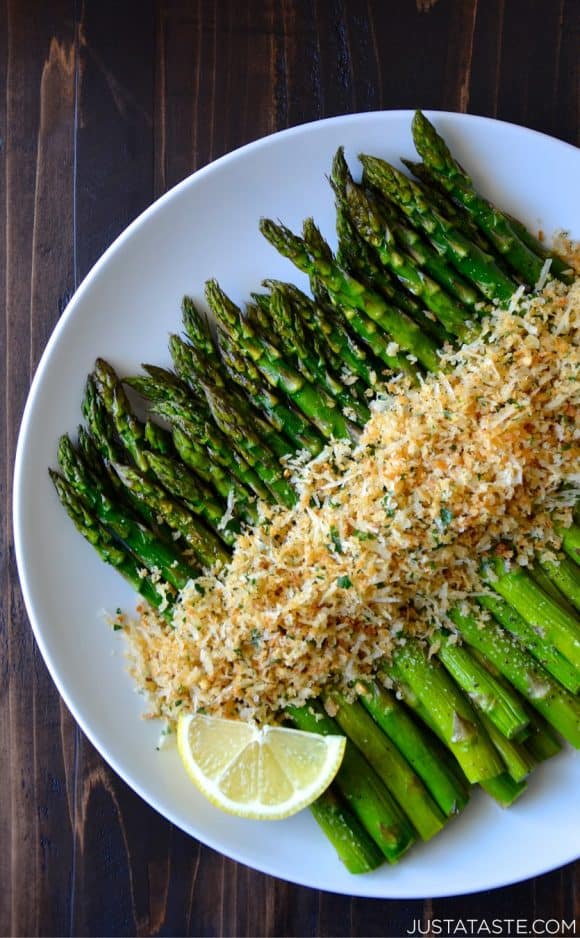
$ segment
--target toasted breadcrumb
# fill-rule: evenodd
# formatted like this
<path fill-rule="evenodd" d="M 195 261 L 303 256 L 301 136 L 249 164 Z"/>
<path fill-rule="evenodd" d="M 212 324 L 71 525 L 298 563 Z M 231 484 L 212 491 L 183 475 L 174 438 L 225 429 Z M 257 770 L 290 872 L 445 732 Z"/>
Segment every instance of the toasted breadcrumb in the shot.
<path fill-rule="evenodd" d="M 148 693 L 154 714 L 172 718 L 178 701 L 213 714 L 270 722 L 289 702 L 301 704 L 335 684 L 347 692 L 359 680 L 375 673 L 380 659 L 388 658 L 401 635 L 427 636 L 435 626 L 451 627 L 448 610 L 485 589 L 478 574 L 483 555 L 499 548 L 509 563 L 527 566 L 538 551 L 551 552 L 560 546 L 552 521 L 569 525 L 580 482 L 578 416 L 579 398 L 580 280 L 572 288 L 551 280 L 538 296 L 519 295 L 507 310 L 494 310 L 475 341 L 443 355 L 441 375 L 427 377 L 418 389 L 398 380 L 373 405 L 371 417 L 357 445 L 338 440 L 307 464 L 301 456 L 287 464 L 300 496 L 295 509 L 266 509 L 258 526 L 240 535 L 229 567 L 214 576 L 206 576 L 184 588 L 171 627 L 143 604 L 139 621 L 126 627 L 132 648 L 132 673 L 138 685 Z"/>

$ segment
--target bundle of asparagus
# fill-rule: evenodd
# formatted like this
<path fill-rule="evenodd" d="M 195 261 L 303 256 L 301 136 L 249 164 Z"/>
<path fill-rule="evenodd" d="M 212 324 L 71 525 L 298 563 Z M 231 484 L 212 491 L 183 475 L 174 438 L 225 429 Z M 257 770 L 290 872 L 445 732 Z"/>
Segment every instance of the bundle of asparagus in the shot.
<path fill-rule="evenodd" d="M 422 164 L 410 164 L 418 183 L 376 157 L 363 156 L 363 182 L 355 183 L 340 149 L 333 162 L 331 181 L 337 204 L 338 251 L 336 257 L 310 218 L 301 237 L 267 219 L 260 222 L 267 239 L 309 276 L 314 300 L 289 283 L 267 281 L 243 314 L 212 280 L 205 293 L 218 330 L 216 339 L 204 314 L 186 297 L 182 308 L 185 337 L 170 336 L 173 371 L 146 364 L 145 374 L 121 380 L 101 358 L 87 382 L 77 446 L 64 436 L 57 451 L 61 473 L 50 471 L 60 499 L 80 532 L 170 624 L 179 590 L 210 566 L 227 563 L 241 529 L 258 521 L 257 501 L 292 508 L 298 497 L 280 460 L 304 450 L 313 458 L 333 439 L 357 440 L 369 417 L 369 400 L 386 377 L 401 373 L 413 381 L 440 369 L 440 348 L 473 338 L 490 300 L 508 302 L 520 284 L 536 287 L 548 271 L 567 281 L 571 278 L 565 263 L 532 238 L 525 228 L 481 197 L 429 122 L 418 111 L 412 128 Z M 580 626 L 580 529 L 573 526 L 562 532 L 562 551 L 556 561 L 514 571 L 497 559 L 489 575 L 489 593 L 477 600 L 492 618 L 483 630 L 476 616 L 456 607 L 449 616 L 454 629 L 440 629 L 430 643 L 408 637 L 372 681 L 357 683 L 355 702 L 332 689 L 317 706 L 289 708 L 284 717 L 303 730 L 346 734 L 347 753 L 333 785 L 311 808 L 350 872 L 362 872 L 398 859 L 418 837 L 427 840 L 467 803 L 471 786 L 479 785 L 504 807 L 521 795 L 532 767 L 561 749 L 560 736 L 580 747 Z M 140 393 L 163 424 L 136 416 L 122 384 Z"/>

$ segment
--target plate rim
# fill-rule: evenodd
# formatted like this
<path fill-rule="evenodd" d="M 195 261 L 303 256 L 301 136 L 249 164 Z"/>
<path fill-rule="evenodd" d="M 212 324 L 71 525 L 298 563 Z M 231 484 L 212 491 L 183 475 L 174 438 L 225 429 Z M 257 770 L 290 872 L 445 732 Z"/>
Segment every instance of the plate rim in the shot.
<path fill-rule="evenodd" d="M 388 880 L 384 880 L 387 892 L 379 896 L 356 887 L 364 882 L 365 877 L 352 877 L 352 890 L 307 883 L 287 872 L 273 871 L 271 860 L 269 867 L 253 859 L 251 863 L 235 848 L 227 849 L 213 837 L 191 832 L 169 807 L 161 807 L 154 795 L 145 792 L 144 787 L 121 767 L 97 732 L 93 730 L 71 700 L 46 643 L 37 617 L 26 574 L 26 562 L 21 517 L 23 493 L 23 461 L 28 430 L 42 378 L 50 363 L 53 348 L 103 268 L 125 242 L 154 215 L 191 185 L 250 151 L 256 151 L 268 146 L 272 141 L 299 135 L 324 125 L 363 121 L 374 117 L 411 118 L 416 109 L 381 109 L 343 114 L 305 122 L 267 134 L 229 151 L 190 174 L 156 199 L 120 232 L 95 262 L 79 284 L 51 332 L 33 376 L 20 422 L 14 464 L 12 502 L 12 522 L 17 570 L 26 612 L 37 644 L 51 678 L 68 710 L 87 738 L 117 775 L 151 808 L 188 835 L 221 854 L 247 867 L 296 885 L 332 893 L 364 898 L 403 900 L 425 898 L 424 894 L 413 890 L 393 895 L 388 892 Z M 429 108 L 422 111 L 430 118 L 450 118 L 459 122 L 506 126 L 532 137 L 550 141 L 579 155 L 580 151 L 575 145 L 546 133 L 512 122 L 476 114 Z M 507 887 L 550 872 L 576 860 L 579 854 L 574 853 L 534 872 L 507 879 L 503 876 L 491 877 L 482 885 L 464 888 L 458 892 L 436 891 L 430 894 L 434 898 L 460 896 Z"/>

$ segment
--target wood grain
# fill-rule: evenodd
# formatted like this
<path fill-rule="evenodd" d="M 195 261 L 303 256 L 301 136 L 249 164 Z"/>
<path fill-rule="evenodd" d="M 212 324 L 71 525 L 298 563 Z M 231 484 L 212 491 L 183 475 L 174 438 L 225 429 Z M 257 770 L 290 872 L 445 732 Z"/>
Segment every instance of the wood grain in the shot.
<path fill-rule="evenodd" d="M 125 0 L 120 4 L 111 0 L 4 0 L 0 32 L 0 214 L 5 230 L 0 256 L 0 288 L 6 298 L 0 333 L 4 370 L 2 412 L 4 427 L 0 481 L 2 494 L 0 644 L 0 763 L 3 772 L 0 810 L 0 935 L 318 935 L 403 935 L 415 919 L 484 917 L 573 919 L 578 913 L 575 868 L 570 866 L 522 884 L 476 896 L 424 901 L 370 901 L 321 893 L 275 880 L 225 859 L 168 824 L 121 782 L 84 738 L 61 703 L 32 639 L 18 585 L 9 513 L 12 467 L 19 423 L 32 375 L 51 331 L 78 283 L 110 242 L 152 200 L 194 170 L 234 148 L 276 130 L 339 113 L 416 106 L 468 111 L 508 119 L 577 143 L 579 131 L 578 41 L 580 37 L 580 7 L 572 0 L 250 0 Z"/>

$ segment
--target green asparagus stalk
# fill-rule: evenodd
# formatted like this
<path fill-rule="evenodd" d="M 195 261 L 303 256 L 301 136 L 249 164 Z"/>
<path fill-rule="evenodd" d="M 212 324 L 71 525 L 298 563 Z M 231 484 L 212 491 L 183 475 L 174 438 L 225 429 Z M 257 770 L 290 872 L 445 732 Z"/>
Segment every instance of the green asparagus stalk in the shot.
<path fill-rule="evenodd" d="M 360 750 L 404 811 L 423 840 L 429 840 L 444 827 L 445 817 L 417 774 L 360 703 L 349 703 L 343 695 L 337 692 L 332 692 L 329 699 L 337 705 L 336 721 L 347 736 Z"/>
<path fill-rule="evenodd" d="M 87 380 L 83 405 L 83 409 L 89 429 L 79 428 L 79 450 L 85 462 L 93 472 L 110 482 L 113 493 L 132 508 L 145 522 L 149 527 L 153 528 L 162 540 L 171 543 L 173 539 L 171 530 L 159 522 L 154 511 L 125 488 L 111 466 L 117 461 L 123 461 L 126 457 L 126 451 L 116 433 L 111 415 L 107 411 L 97 390 L 94 378 L 90 375 Z"/>
<path fill-rule="evenodd" d="M 577 564 L 564 554 L 560 553 L 555 561 L 540 558 L 538 562 L 542 570 L 555 585 L 570 604 L 578 611 L 580 611 L 580 571 Z M 569 610 L 567 614 L 570 618 Z"/>
<path fill-rule="evenodd" d="M 561 751 L 562 744 L 557 733 L 547 721 L 526 700 L 526 704 L 529 720 L 529 732 L 523 744 L 537 763 L 544 761 Z M 507 688 L 512 688 L 511 684 L 493 663 L 478 649 L 472 646 L 472 653 L 489 672 L 501 683 Z"/>
<path fill-rule="evenodd" d="M 231 379 L 245 390 L 259 408 L 267 415 L 269 420 L 279 430 L 283 430 L 294 443 L 298 450 L 305 450 L 312 456 L 318 455 L 325 444 L 325 438 L 304 417 L 301 412 L 293 408 L 276 395 L 262 378 L 261 374 L 251 361 L 243 356 L 228 336 L 222 332 L 220 336 L 220 347 L 224 361 L 224 365 Z"/>
<path fill-rule="evenodd" d="M 443 139 L 423 114 L 418 110 L 413 118 L 412 128 L 415 145 L 422 159 L 441 185 L 449 194 L 455 203 L 464 207 L 472 219 L 489 239 L 513 270 L 522 277 L 527 284 L 534 286 L 539 280 L 543 265 L 542 259 L 522 240 L 505 214 L 498 210 L 486 199 L 477 193 L 470 178 L 453 157 Z"/>
<path fill-rule="evenodd" d="M 488 794 L 502 807 L 509 807 L 524 791 L 526 786 L 525 781 L 516 782 L 505 769 L 497 775 L 490 778 L 482 779 L 479 783 L 480 787 Z M 413 692 L 408 685 L 400 681 L 399 686 L 404 699 L 417 714 L 441 741 L 445 744 L 445 739 L 440 727 L 434 719 L 432 710 L 424 705 Z M 496 750 L 498 758 L 503 764 L 499 751 Z"/>
<path fill-rule="evenodd" d="M 178 590 L 183 589 L 186 584 L 198 571 L 193 567 L 186 563 L 179 552 L 162 541 L 147 528 L 131 517 L 125 509 L 114 502 L 99 484 L 99 480 L 86 468 L 67 435 L 59 440 L 58 453 L 59 464 L 66 480 L 78 496 L 95 516 L 99 523 L 107 528 L 127 546 L 144 567 L 153 572 L 159 571 L 166 580 Z"/>
<path fill-rule="evenodd" d="M 483 780 L 480 784 L 483 789 L 503 808 L 509 807 L 523 794 L 526 789 L 527 785 L 525 781 L 516 782 L 507 771 L 491 779 Z"/>
<path fill-rule="evenodd" d="M 236 516 L 247 523 L 256 523 L 258 519 L 258 513 L 253 497 L 248 495 L 248 490 L 244 484 L 226 470 L 221 464 L 209 457 L 206 448 L 196 442 L 194 434 L 182 431 L 178 426 L 173 426 L 172 435 L 176 450 L 184 465 L 197 475 L 226 500 L 233 498 Z"/>
<path fill-rule="evenodd" d="M 101 398 L 97 390 L 96 384 L 93 376 L 89 375 L 86 382 L 82 405 L 82 411 L 94 441 L 98 448 L 102 458 L 106 461 L 114 461 L 123 457 L 123 448 L 115 434 Z"/>
<path fill-rule="evenodd" d="M 296 504 L 297 498 L 296 494 L 284 477 L 282 468 L 273 454 L 234 407 L 230 405 L 229 399 L 217 389 L 205 384 L 204 389 L 214 420 L 223 433 L 228 437 L 267 487 L 277 502 L 289 508 Z"/>
<path fill-rule="evenodd" d="M 580 748 L 580 705 L 574 697 L 553 679 L 547 671 L 510 635 L 493 622 L 488 622 L 481 626 L 473 616 L 463 614 L 457 609 L 450 611 L 450 617 L 467 643 L 480 651 L 541 715 L 576 748 Z"/>
<path fill-rule="evenodd" d="M 310 300 L 307 296 L 292 285 L 269 280 L 264 283 L 289 291 L 291 298 L 300 306 L 300 315 L 312 334 L 318 334 L 321 340 L 346 367 L 370 389 L 376 389 L 379 378 L 387 363 L 380 357 L 374 354 L 371 347 L 365 347 L 357 333 L 350 330 L 348 325 L 341 313 L 328 304 Z M 373 324 L 370 320 L 370 332 L 374 334 Z"/>
<path fill-rule="evenodd" d="M 534 566 L 528 569 L 529 574 L 543 591 L 546 593 L 566 611 L 570 615 L 575 616 L 576 612 L 575 608 L 557 586 L 555 582 L 541 566 L 535 562 Z"/>
<path fill-rule="evenodd" d="M 575 617 L 570 616 L 530 578 L 522 567 L 508 568 L 505 561 L 500 557 L 496 557 L 487 569 L 487 576 L 496 592 L 501 596 L 533 627 L 542 631 L 545 636 L 577 670 L 580 669 L 580 627 Z"/>
<path fill-rule="evenodd" d="M 515 782 L 521 782 L 527 777 L 535 766 L 536 762 L 532 755 L 523 743 L 508 739 L 486 715 L 482 714 L 481 719 L 491 741 L 499 753 L 509 774 Z"/>
<path fill-rule="evenodd" d="M 241 312 L 223 292 L 215 281 L 208 281 L 206 288 L 208 302 L 223 331 L 235 337 L 237 345 L 254 363 L 269 383 L 283 391 L 290 399 L 318 428 L 325 438 L 347 438 L 352 435 L 347 422 L 333 401 L 318 388 L 302 377 L 297 371 L 284 361 L 278 351 L 266 340 L 257 336 L 252 328 L 242 323 Z"/>
<path fill-rule="evenodd" d="M 392 304 L 408 313 L 420 327 L 438 344 L 442 345 L 451 338 L 443 327 L 431 313 L 428 317 L 418 301 L 398 287 L 388 269 L 382 266 L 376 254 L 367 242 L 361 238 L 348 217 L 346 207 L 338 200 L 336 210 L 336 224 L 339 240 L 337 259 L 342 267 L 369 288 L 377 290 Z"/>
<path fill-rule="evenodd" d="M 262 282 L 273 294 L 275 290 L 284 297 L 285 302 L 290 308 L 303 342 L 307 347 L 311 347 L 318 358 L 326 363 L 329 372 L 336 381 L 347 387 L 350 393 L 361 403 L 368 407 L 367 389 L 372 386 L 383 367 L 381 362 L 373 357 L 343 326 L 346 355 L 342 354 L 328 338 L 328 333 L 332 328 L 331 323 L 334 315 L 330 309 L 321 309 L 313 300 L 292 284 L 282 281 L 269 279 Z M 351 355 L 355 357 L 354 367 L 350 360 Z M 371 377 L 373 368 L 375 377 Z"/>
<path fill-rule="evenodd" d="M 151 408 L 154 413 L 169 421 L 173 429 L 178 428 L 180 432 L 190 439 L 193 445 L 200 445 L 207 450 L 206 461 L 210 458 L 218 463 L 259 498 L 269 500 L 268 489 L 260 477 L 242 456 L 232 446 L 228 439 L 214 422 L 210 411 L 200 414 L 190 405 L 184 405 L 177 401 L 168 400 L 163 402 L 154 403 Z M 174 439 L 178 448 L 180 444 L 174 433 Z"/>
<path fill-rule="evenodd" d="M 368 289 L 361 283 L 342 270 L 334 260 L 328 260 L 327 246 L 311 219 L 305 222 L 304 239 L 298 238 L 290 230 L 267 219 L 261 219 L 260 230 L 279 252 L 290 259 L 301 270 L 320 279 L 328 291 L 333 303 L 344 310 L 351 325 L 381 359 L 391 368 L 409 373 L 414 372 L 407 360 L 396 351 L 384 352 L 374 340 L 372 325 L 377 326 L 392 339 L 395 345 L 417 358 L 426 369 L 433 371 L 438 369 L 438 360 L 436 346 L 407 315 L 391 306 L 378 294 Z M 372 321 L 370 326 L 365 327 L 368 320 Z M 363 315 L 357 318 L 356 311 Z"/>
<path fill-rule="evenodd" d="M 403 164 L 420 180 L 427 197 L 441 213 L 452 220 L 463 229 L 468 237 L 486 251 L 495 251 L 494 247 L 477 226 L 462 205 L 455 205 L 451 200 L 439 181 L 436 174 L 431 172 L 425 163 L 418 163 L 412 160 L 402 159 Z M 547 249 L 545 244 L 530 232 L 523 223 L 504 211 L 502 214 L 521 241 L 544 263 L 549 258 L 551 262 L 550 273 L 568 283 L 572 280 L 569 264 L 554 252 Z M 498 254 L 497 259 L 501 267 L 504 262 L 503 256 Z"/>
<path fill-rule="evenodd" d="M 381 198 L 380 206 L 367 190 L 365 195 L 384 224 L 412 259 L 422 267 L 437 282 L 467 310 L 477 308 L 480 298 L 476 290 L 459 275 L 429 244 L 417 231 L 405 223 L 404 217 L 399 214 L 391 203 Z M 340 148 L 334 157 L 331 180 L 338 202 L 338 207 L 348 211 L 349 198 L 354 199 L 357 187 L 345 161 L 343 152 Z"/>
<path fill-rule="evenodd" d="M 60 501 L 79 532 L 95 549 L 102 560 L 116 569 L 130 585 L 137 592 L 154 608 L 169 621 L 171 621 L 171 608 L 167 603 L 166 591 L 160 591 L 136 559 L 123 548 L 104 525 L 100 523 L 78 495 L 73 487 L 62 476 L 50 469 L 49 474 L 55 486 Z"/>
<path fill-rule="evenodd" d="M 460 773 L 447 764 L 444 751 L 433 737 L 428 736 L 421 726 L 412 719 L 406 707 L 397 700 L 395 696 L 377 683 L 373 682 L 360 687 L 361 701 L 375 721 L 416 771 L 445 815 L 449 817 L 461 810 L 468 801 L 469 793 Z"/>
<path fill-rule="evenodd" d="M 112 366 L 102 358 L 97 358 L 93 374 L 96 390 L 100 397 L 107 412 L 113 421 L 117 434 L 136 465 L 141 471 L 147 471 L 147 466 L 143 454 L 143 447 L 145 443 L 145 427 L 135 416 L 124 390 Z"/>
<path fill-rule="evenodd" d="M 215 390 L 218 395 L 227 395 L 229 408 L 238 412 L 240 418 L 252 428 L 252 435 L 260 437 L 265 445 L 278 458 L 292 455 L 295 449 L 291 441 L 278 431 L 262 413 L 257 410 L 230 379 L 220 360 L 215 360 L 203 350 L 190 345 L 176 335 L 171 335 L 169 339 L 169 347 L 176 372 L 186 381 L 205 395 L 210 405 L 207 389 Z"/>
<path fill-rule="evenodd" d="M 153 421 L 148 417 L 145 422 L 145 431 L 144 429 L 145 443 L 150 451 L 161 455 L 170 456 L 175 456 L 175 449 L 169 432 Z"/>
<path fill-rule="evenodd" d="M 155 477 L 172 496 L 180 500 L 194 513 L 201 516 L 212 529 L 216 530 L 228 546 L 233 546 L 241 530 L 239 522 L 234 518 L 227 522 L 223 521 L 227 507 L 225 503 L 214 495 L 213 491 L 198 478 L 179 460 L 159 453 L 149 452 L 147 456 L 147 462 Z"/>
<path fill-rule="evenodd" d="M 566 528 L 558 528 L 558 532 L 562 538 L 562 549 L 568 556 L 572 560 L 577 564 L 580 564 L 580 525 L 576 523 Z"/>
<path fill-rule="evenodd" d="M 206 567 L 212 567 L 217 563 L 226 564 L 230 558 L 229 552 L 218 537 L 198 520 L 195 515 L 176 500 L 168 495 L 162 487 L 149 479 L 142 473 L 130 466 L 115 464 L 114 468 L 122 482 L 135 496 L 154 508 L 162 520 L 181 536 L 200 564 Z"/>
<path fill-rule="evenodd" d="M 333 785 L 322 794 L 310 807 L 311 813 L 335 849 L 339 858 L 351 874 L 360 874 L 372 871 L 384 862 L 384 857 L 382 852 L 357 818 L 345 805 Z"/>
<path fill-rule="evenodd" d="M 471 654 L 467 647 L 451 640 L 451 635 L 440 631 L 434 634 L 432 641 L 437 650 L 437 656 L 454 679 L 467 695 L 477 710 L 487 717 L 487 721 L 482 721 L 486 727 L 488 721 L 509 740 L 521 739 L 525 732 L 529 721 L 525 709 L 517 695 L 500 684 L 493 677 Z"/>
<path fill-rule="evenodd" d="M 503 767 L 501 762 L 471 705 L 437 661 L 429 658 L 419 642 L 409 638 L 405 644 L 396 649 L 389 670 L 393 677 L 408 684 L 421 703 L 429 712 L 446 745 L 457 759 L 468 780 L 473 783 L 498 775 Z"/>
<path fill-rule="evenodd" d="M 403 165 L 419 180 L 426 199 L 442 214 L 463 230 L 467 237 L 485 251 L 489 253 L 495 253 L 493 246 L 472 220 L 467 212 L 452 202 L 445 190 L 440 187 L 436 178 L 430 171 L 428 167 L 423 163 L 401 158 Z M 496 260 L 503 269 L 503 260 L 500 255 L 496 255 Z"/>
<path fill-rule="evenodd" d="M 475 285 L 487 299 L 493 301 L 508 302 L 515 291 L 517 284 L 503 272 L 493 257 L 467 238 L 461 229 L 448 220 L 429 204 L 418 185 L 398 170 L 376 157 L 361 155 L 366 180 L 400 208 L 414 225 L 425 233 L 438 251 L 466 278 Z"/>
<path fill-rule="evenodd" d="M 270 311 L 273 325 L 281 341 L 283 350 L 286 354 L 294 357 L 297 368 L 307 377 L 315 383 L 319 383 L 338 403 L 346 416 L 363 428 L 370 416 L 370 412 L 366 404 L 361 404 L 331 372 L 326 361 L 321 356 L 317 359 L 309 350 L 307 340 L 300 328 L 300 322 L 293 314 L 293 310 L 286 291 L 274 288 L 270 298 Z"/>
<path fill-rule="evenodd" d="M 104 406 L 115 426 L 126 450 L 140 470 L 136 476 L 129 466 L 117 474 L 131 495 L 132 504 L 138 503 L 140 512 L 149 524 L 159 524 L 162 517 L 171 530 L 181 530 L 175 521 L 180 519 L 185 539 L 201 561 L 210 566 L 217 558 L 222 546 L 215 546 L 213 559 L 208 559 L 204 535 L 198 545 L 199 536 L 196 532 L 198 525 L 195 519 L 187 518 L 190 511 L 217 522 L 225 512 L 225 505 L 217 504 L 211 492 L 199 482 L 194 498 L 193 488 L 197 485 L 193 476 L 189 473 L 190 500 L 194 505 L 186 510 L 157 488 L 152 478 L 148 483 L 143 474 L 151 476 L 151 456 L 148 448 L 150 439 L 156 448 L 166 452 L 173 450 L 168 432 L 149 421 L 143 425 L 133 413 L 128 399 L 116 374 L 110 365 L 102 359 L 98 359 L 94 371 L 95 387 L 100 389 Z M 172 374 L 151 366 L 152 373 L 147 380 L 154 385 L 160 395 L 164 397 L 163 381 L 171 381 L 176 393 L 181 393 L 187 399 L 186 389 L 174 381 Z M 165 467 L 164 477 L 161 481 L 170 495 L 174 494 L 176 474 L 168 471 L 176 466 L 175 460 L 165 461 L 157 464 Z M 109 463 L 117 466 L 124 461 L 122 456 L 116 456 L 116 451 L 108 453 Z M 233 532 L 224 531 L 222 536 L 231 543 Z M 214 535 L 201 527 L 201 535 L 209 534 L 209 542 L 213 541 Z M 99 429 L 104 431 L 104 414 Z"/>
<path fill-rule="evenodd" d="M 577 694 L 580 689 L 580 674 L 567 659 L 528 622 L 505 601 L 497 595 L 486 594 L 478 597 L 478 603 L 493 615 L 497 622 L 506 628 L 560 684 L 573 694 Z"/>
<path fill-rule="evenodd" d="M 558 736 L 553 730 L 549 723 L 542 719 L 538 713 L 531 711 L 531 732 L 525 743 L 527 749 L 537 763 L 544 761 L 558 754 L 562 749 L 562 744 Z"/>
<path fill-rule="evenodd" d="M 388 861 L 393 864 L 408 850 L 416 839 L 410 822 L 389 793 L 380 779 L 354 744 L 348 739 L 341 766 L 334 782 L 350 808 L 381 850 Z M 288 718 L 300 729 L 325 735 L 339 733 L 339 727 L 317 704 L 298 708 L 290 707 L 287 711 Z"/>
<path fill-rule="evenodd" d="M 432 312 L 448 333 L 462 340 L 469 338 L 470 330 L 466 322 L 468 316 L 465 307 L 447 293 L 439 283 L 418 267 L 413 258 L 400 248 L 391 229 L 378 212 L 374 204 L 362 188 L 353 184 L 348 184 L 345 193 L 346 203 L 350 217 L 358 233 L 369 245 L 375 249 L 382 264 L 394 273 L 406 289 L 419 299 Z"/>

